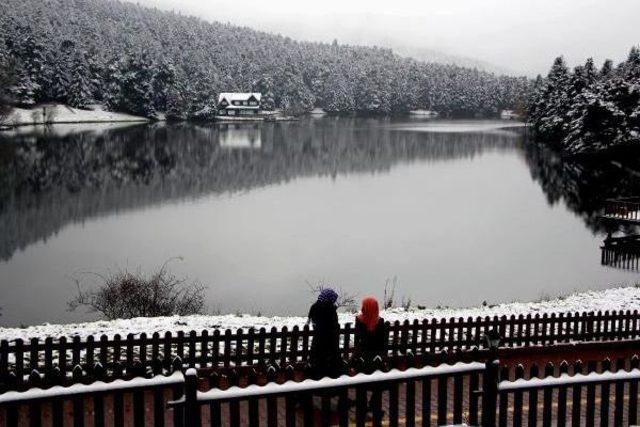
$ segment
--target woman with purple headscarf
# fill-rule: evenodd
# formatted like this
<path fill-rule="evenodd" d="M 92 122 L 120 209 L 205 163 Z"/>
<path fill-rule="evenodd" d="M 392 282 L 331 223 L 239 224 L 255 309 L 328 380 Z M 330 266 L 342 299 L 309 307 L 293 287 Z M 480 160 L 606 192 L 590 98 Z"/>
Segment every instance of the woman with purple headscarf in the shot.
<path fill-rule="evenodd" d="M 338 321 L 336 302 L 338 297 L 337 293 L 331 288 L 324 288 L 321 291 L 316 302 L 311 307 L 309 313 L 309 321 L 313 327 L 313 338 L 310 353 L 310 362 L 312 370 L 312 376 L 317 379 L 328 376 L 331 377 L 336 377 L 342 374 L 342 363 L 339 350 L 339 335 L 340 329 Z"/>

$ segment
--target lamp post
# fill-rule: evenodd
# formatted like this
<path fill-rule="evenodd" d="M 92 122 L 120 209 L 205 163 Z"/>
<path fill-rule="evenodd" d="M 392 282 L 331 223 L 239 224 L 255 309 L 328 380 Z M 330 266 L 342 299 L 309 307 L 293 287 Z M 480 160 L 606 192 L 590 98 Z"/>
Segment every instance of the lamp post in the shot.
<path fill-rule="evenodd" d="M 489 358 L 493 360 L 498 352 L 498 347 L 500 347 L 500 341 L 503 337 L 500 337 L 500 333 L 494 329 L 489 329 L 484 335 L 484 342 L 486 346 L 489 350 Z"/>

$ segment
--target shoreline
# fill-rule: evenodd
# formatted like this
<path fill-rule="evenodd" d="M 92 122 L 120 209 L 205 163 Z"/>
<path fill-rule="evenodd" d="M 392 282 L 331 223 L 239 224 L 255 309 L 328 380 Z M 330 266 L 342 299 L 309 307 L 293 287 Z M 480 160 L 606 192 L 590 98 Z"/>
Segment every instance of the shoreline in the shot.
<path fill-rule="evenodd" d="M 148 123 L 153 121 L 150 119 L 125 113 L 113 112 L 105 110 L 100 105 L 94 105 L 84 109 L 80 109 L 61 104 L 49 104 L 27 109 L 23 108 L 14 108 L 8 117 L 0 126 L 0 131 L 4 131 L 29 126 L 50 126 L 64 124 L 129 123 Z"/>
<path fill-rule="evenodd" d="M 196 330 L 229 329 L 233 332 L 238 329 L 284 327 L 303 326 L 307 319 L 301 316 L 257 316 L 247 314 L 201 315 L 124 319 L 64 324 L 44 324 L 25 327 L 0 327 L 0 339 L 7 340 L 39 338 L 67 336 L 68 337 L 78 336 L 84 338 L 90 335 L 96 336 L 103 335 L 111 336 L 118 334 L 125 336 L 130 333 L 135 335 L 171 332 Z M 535 302 L 516 302 L 466 308 L 436 308 L 412 309 L 394 308 L 383 311 L 381 315 L 388 321 L 409 321 L 436 318 L 502 316 L 554 313 L 640 310 L 640 287 L 629 286 L 625 287 L 614 287 L 602 290 L 578 292 L 563 297 Z M 354 313 L 339 313 L 340 324 L 354 323 Z"/>

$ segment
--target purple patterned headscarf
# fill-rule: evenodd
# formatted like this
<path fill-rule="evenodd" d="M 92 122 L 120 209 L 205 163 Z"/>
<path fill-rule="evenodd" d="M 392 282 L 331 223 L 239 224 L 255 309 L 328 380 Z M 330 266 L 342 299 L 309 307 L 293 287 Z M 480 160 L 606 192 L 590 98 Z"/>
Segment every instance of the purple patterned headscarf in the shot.
<path fill-rule="evenodd" d="M 329 288 L 324 288 L 326 289 L 322 289 L 318 297 L 318 301 L 321 302 L 328 302 L 332 304 L 333 304 L 337 301 L 338 295 L 333 289 Z"/>

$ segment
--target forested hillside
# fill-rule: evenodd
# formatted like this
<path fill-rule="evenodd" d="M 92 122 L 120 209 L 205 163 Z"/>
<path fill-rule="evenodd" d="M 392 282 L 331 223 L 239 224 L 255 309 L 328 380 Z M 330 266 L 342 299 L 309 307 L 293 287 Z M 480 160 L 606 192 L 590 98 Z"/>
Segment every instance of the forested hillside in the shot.
<path fill-rule="evenodd" d="M 556 59 L 547 77 L 537 79 L 529 111 L 529 117 L 538 137 L 567 152 L 576 153 L 591 151 L 601 151 L 615 147 L 636 145 L 640 144 L 640 50 L 635 46 L 630 52 L 627 60 L 616 66 L 608 59 L 599 71 L 590 58 L 584 65 L 569 71 L 562 57 Z"/>
<path fill-rule="evenodd" d="M 42 102 L 58 102 L 81 108 L 95 102 L 105 104 L 109 109 L 148 116 L 162 112 L 173 118 L 205 118 L 212 113 L 218 92 L 260 90 L 266 107 L 302 112 L 317 106 L 333 112 L 397 113 L 417 108 L 433 109 L 444 115 L 494 115 L 502 109 L 520 109 L 525 103 L 530 83 L 526 78 L 499 76 L 459 66 L 424 63 L 401 57 L 386 49 L 294 41 L 289 38 L 222 23 L 210 23 L 199 19 L 109 0 L 1 0 L 0 5 L 0 60 L 7 72 L 14 77 L 8 92 L 16 104 L 26 106 Z"/>

